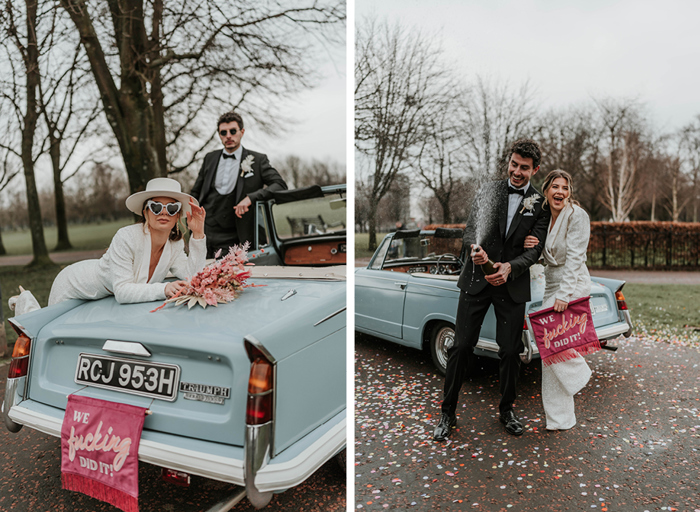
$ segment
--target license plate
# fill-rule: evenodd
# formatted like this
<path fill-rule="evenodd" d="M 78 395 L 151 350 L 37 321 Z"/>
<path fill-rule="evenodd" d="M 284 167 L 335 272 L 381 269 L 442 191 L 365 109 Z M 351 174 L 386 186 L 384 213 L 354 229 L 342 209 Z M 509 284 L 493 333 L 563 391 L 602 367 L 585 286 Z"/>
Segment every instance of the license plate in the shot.
<path fill-rule="evenodd" d="M 608 305 L 605 303 L 601 304 L 595 305 L 591 305 L 591 314 L 594 315 L 597 313 L 608 311 Z"/>
<path fill-rule="evenodd" d="M 78 359 L 75 377 L 75 383 L 138 395 L 168 401 L 173 401 L 177 398 L 180 374 L 180 366 L 162 363 L 154 363 L 102 355 L 97 355 L 81 353 Z"/>

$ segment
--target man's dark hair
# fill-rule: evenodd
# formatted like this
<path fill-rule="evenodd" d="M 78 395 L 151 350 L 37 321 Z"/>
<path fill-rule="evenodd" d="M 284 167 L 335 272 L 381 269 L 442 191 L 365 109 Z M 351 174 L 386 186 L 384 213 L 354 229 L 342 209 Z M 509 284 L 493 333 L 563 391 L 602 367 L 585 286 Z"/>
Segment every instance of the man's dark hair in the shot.
<path fill-rule="evenodd" d="M 217 131 L 221 124 L 235 122 L 237 122 L 240 129 L 242 130 L 244 127 L 243 121 L 241 115 L 233 111 L 229 111 L 221 115 L 218 120 L 217 127 Z"/>
<path fill-rule="evenodd" d="M 523 158 L 531 158 L 533 163 L 533 169 L 537 168 L 540 164 L 541 158 L 541 151 L 539 145 L 534 140 L 528 139 L 519 139 L 512 144 L 509 157 L 515 152 Z"/>

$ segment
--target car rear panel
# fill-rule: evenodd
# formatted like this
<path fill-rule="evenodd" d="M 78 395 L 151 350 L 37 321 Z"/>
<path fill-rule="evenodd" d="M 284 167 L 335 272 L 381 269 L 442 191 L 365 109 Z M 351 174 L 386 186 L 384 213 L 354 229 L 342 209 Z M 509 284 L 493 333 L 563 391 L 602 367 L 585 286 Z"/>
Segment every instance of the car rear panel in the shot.
<path fill-rule="evenodd" d="M 286 317 L 295 318 L 314 301 L 320 301 L 335 288 L 327 283 L 312 281 L 305 282 L 273 279 L 259 281 L 266 286 L 246 289 L 235 302 L 204 309 L 197 306 L 188 311 L 185 306 L 167 306 L 162 310 L 150 313 L 159 303 L 120 305 L 112 298 L 82 304 L 52 321 L 42 328 L 33 343 L 28 390 L 28 399 L 65 410 L 68 395 L 77 392 L 81 395 L 146 407 L 154 413 L 146 418 L 144 429 L 240 446 L 244 443 L 247 385 L 250 366 L 243 341 L 245 335 L 254 335 L 270 324 L 269 311 L 274 311 L 276 322 Z M 76 370 L 81 353 L 95 357 L 132 361 L 141 366 L 162 364 L 180 367 L 178 389 L 174 401 L 75 383 Z M 139 343 L 151 353 L 150 357 L 103 351 L 106 340 Z M 289 340 L 285 349 L 291 351 L 303 348 L 304 340 Z M 298 292 L 285 301 L 281 300 L 291 288 Z M 185 399 L 185 391 L 199 400 Z M 223 404 L 208 402 L 213 398 Z"/>

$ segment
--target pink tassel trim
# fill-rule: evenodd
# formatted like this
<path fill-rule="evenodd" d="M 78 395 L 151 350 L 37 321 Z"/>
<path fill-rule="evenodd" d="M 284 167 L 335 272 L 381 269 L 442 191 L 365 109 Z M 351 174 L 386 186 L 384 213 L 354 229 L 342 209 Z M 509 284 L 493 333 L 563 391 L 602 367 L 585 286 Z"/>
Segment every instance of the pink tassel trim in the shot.
<path fill-rule="evenodd" d="M 600 340 L 596 340 L 591 342 L 557 353 L 542 360 L 544 366 L 549 366 L 558 363 L 573 359 L 579 355 L 586 355 L 595 353 L 601 349 Z"/>
<path fill-rule="evenodd" d="M 64 472 L 61 476 L 63 489 L 79 492 L 102 501 L 109 503 L 125 512 L 139 512 L 138 501 L 138 497 L 134 497 L 124 492 L 83 476 Z"/>

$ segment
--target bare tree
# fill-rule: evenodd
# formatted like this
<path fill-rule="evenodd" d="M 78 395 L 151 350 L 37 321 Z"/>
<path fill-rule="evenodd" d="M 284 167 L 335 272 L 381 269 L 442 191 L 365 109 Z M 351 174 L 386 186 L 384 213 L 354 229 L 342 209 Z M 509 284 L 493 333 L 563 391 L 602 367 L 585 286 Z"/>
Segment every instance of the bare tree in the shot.
<path fill-rule="evenodd" d="M 692 218 L 693 222 L 698 222 L 698 199 L 700 183 L 700 114 L 692 122 L 681 128 L 679 135 L 679 155 L 686 174 L 690 178 L 691 186 Z"/>
<path fill-rule="evenodd" d="M 318 185 L 322 186 L 339 184 L 346 182 L 345 168 L 342 164 L 330 161 L 322 161 L 314 159 L 309 161 L 301 158 L 295 155 L 288 155 L 282 162 L 279 171 L 286 181 L 290 188 L 298 188 L 313 185 Z"/>
<path fill-rule="evenodd" d="M 678 222 L 683 210 L 692 197 L 689 194 L 685 193 L 688 189 L 686 181 L 688 177 L 683 174 L 681 167 L 681 160 L 677 157 L 666 156 L 663 160 L 665 171 L 662 175 L 666 186 L 662 190 L 666 191 L 667 201 L 663 204 L 673 222 Z"/>
<path fill-rule="evenodd" d="M 399 173 L 410 165 L 425 134 L 424 126 L 427 120 L 431 119 L 440 100 L 449 90 L 448 70 L 444 67 L 440 48 L 429 38 L 424 36 L 414 29 L 408 29 L 398 24 L 379 23 L 375 20 L 367 18 L 359 22 L 356 33 L 355 98 L 355 145 L 359 154 L 369 162 L 368 191 L 369 250 L 376 249 L 377 209 L 380 201 L 387 193 Z"/>
<path fill-rule="evenodd" d="M 2 32 L 4 36 L 1 42 L 7 66 L 11 69 L 10 77 L 0 85 L 0 91 L 6 107 L 11 113 L 10 126 L 18 127 L 21 135 L 19 141 L 14 140 L 13 131 L 8 131 L 0 144 L 2 148 L 21 160 L 25 181 L 33 255 L 30 266 L 49 266 L 54 264 L 49 257 L 44 237 L 40 203 L 35 178 L 35 163 L 44 148 L 35 151 L 35 138 L 40 109 L 40 105 L 37 96 L 40 86 L 39 49 L 41 44 L 38 37 L 39 4 L 37 0 L 27 0 L 23 2 L 11 2 L 7 0 L 5 4 Z M 25 81 L 23 86 L 19 82 L 23 77 Z"/>
<path fill-rule="evenodd" d="M 465 142 L 460 138 L 461 130 L 464 120 L 458 116 L 459 111 L 455 112 L 455 101 L 447 101 L 434 117 L 426 121 L 426 134 L 417 159 L 418 175 L 421 182 L 424 186 L 431 190 L 442 211 L 442 222 L 448 224 L 453 222 L 453 195 L 457 186 L 465 175 Z"/>
<path fill-rule="evenodd" d="M 536 181 L 541 183 L 548 172 L 557 169 L 563 169 L 572 175 L 576 197 L 594 220 L 603 217 L 603 207 L 600 200 L 600 168 L 603 163 L 601 143 L 602 132 L 595 105 L 550 110 L 539 116 L 536 122 L 539 127 L 538 141 L 541 147 L 543 155 L 540 172 L 536 176 Z"/>
<path fill-rule="evenodd" d="M 468 122 L 463 125 L 461 137 L 466 141 L 467 159 L 468 167 L 472 175 L 480 180 L 494 179 L 499 173 L 505 173 L 508 147 L 516 140 L 523 137 L 536 138 L 536 127 L 534 123 L 536 110 L 532 91 L 527 81 L 518 87 L 512 87 L 508 82 L 502 83 L 477 77 L 476 84 L 465 97 Z"/>
<path fill-rule="evenodd" d="M 15 177 L 19 175 L 20 171 L 18 166 L 14 166 L 10 160 L 11 154 L 9 150 L 5 148 L 0 148 L 0 154 L 2 158 L 0 162 L 0 193 L 11 184 Z M 0 255 L 5 255 L 7 252 L 4 246 L 2 238 L 2 224 L 0 224 Z"/>
<path fill-rule="evenodd" d="M 149 179 L 184 169 L 196 159 L 206 143 L 192 150 L 178 166 L 172 162 L 182 154 L 181 138 L 188 138 L 191 146 L 204 117 L 213 109 L 226 110 L 237 108 L 257 119 L 264 126 L 271 127 L 276 100 L 313 84 L 313 44 L 316 38 L 332 38 L 335 34 L 329 30 L 344 20 L 344 3 L 329 4 L 311 0 L 250 3 L 239 0 L 224 3 L 215 0 L 185 1 L 174 4 L 162 1 L 127 0 L 102 2 L 95 0 L 59 0 L 78 30 L 100 93 L 107 118 L 123 158 L 132 191 L 142 190 Z"/>
<path fill-rule="evenodd" d="M 641 154 L 645 147 L 642 141 L 642 132 L 641 108 L 637 100 L 623 100 L 603 99 L 594 101 L 599 109 L 600 121 L 605 134 L 605 148 L 607 155 L 607 163 L 604 175 L 604 185 L 601 199 L 604 205 L 609 209 L 614 222 L 627 221 L 632 210 L 640 199 L 638 176 L 639 163 Z"/>
<path fill-rule="evenodd" d="M 66 204 L 64 193 L 64 182 L 74 176 L 84 165 L 95 162 L 97 151 L 93 149 L 88 156 L 83 156 L 81 163 L 72 163 L 76 154 L 85 154 L 85 148 L 81 146 L 85 139 L 91 136 L 93 123 L 100 115 L 101 111 L 99 99 L 95 94 L 85 53 L 78 38 L 73 36 L 70 21 L 61 17 L 62 10 L 54 9 L 49 12 L 50 25 L 42 65 L 44 79 L 41 82 L 39 99 L 48 137 L 48 149 L 53 171 L 55 214 L 58 238 L 56 250 L 66 250 L 71 248 L 67 227 Z M 65 171 L 70 167 L 71 173 L 65 177 Z"/>

